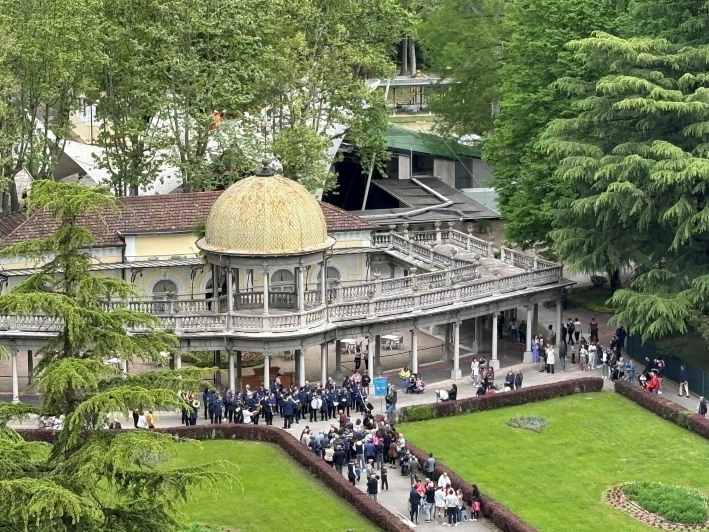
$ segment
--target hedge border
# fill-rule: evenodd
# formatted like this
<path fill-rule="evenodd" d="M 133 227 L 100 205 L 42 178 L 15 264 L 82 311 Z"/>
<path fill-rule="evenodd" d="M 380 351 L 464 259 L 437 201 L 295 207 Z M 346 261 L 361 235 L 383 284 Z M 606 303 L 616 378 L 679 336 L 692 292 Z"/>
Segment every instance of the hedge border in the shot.
<path fill-rule="evenodd" d="M 321 481 L 337 495 L 349 503 L 361 514 L 377 526 L 388 532 L 410 532 L 410 528 L 395 515 L 384 507 L 370 499 L 367 495 L 351 484 L 335 469 L 319 458 L 292 436 L 281 429 L 271 426 L 238 424 L 240 425 L 206 425 L 187 427 L 160 428 L 155 431 L 181 438 L 200 440 L 226 439 L 265 442 L 277 445 L 301 466 Z M 16 431 L 27 441 L 37 441 L 54 442 L 56 432 L 43 429 L 23 429 Z"/>
<path fill-rule="evenodd" d="M 640 387 L 630 383 L 619 381 L 615 381 L 615 391 L 629 399 L 642 407 L 667 420 L 679 426 L 697 434 L 709 440 L 709 419 L 703 417 L 664 397 L 644 391 Z"/>
<path fill-rule="evenodd" d="M 509 406 L 513 406 L 570 395 L 577 393 L 597 392 L 603 389 L 604 380 L 599 377 L 583 377 L 563 381 L 526 387 L 516 391 L 502 392 L 487 396 L 466 398 L 455 401 L 448 401 L 424 405 L 414 405 L 402 408 L 398 413 L 399 422 L 407 422 L 422 421 L 431 419 L 487 410 Z"/>
<path fill-rule="evenodd" d="M 481 493 L 480 496 L 482 514 L 503 532 L 537 532 L 537 529 L 527 523 L 505 506 L 494 499 Z M 443 472 L 447 473 L 451 481 L 451 486 L 455 489 L 461 489 L 463 493 L 463 499 L 469 502 L 472 500 L 472 483 L 468 482 L 443 463 L 437 460 L 433 478 L 437 479 Z M 429 456 L 428 453 L 411 444 L 407 444 L 408 449 L 423 463 Z"/>

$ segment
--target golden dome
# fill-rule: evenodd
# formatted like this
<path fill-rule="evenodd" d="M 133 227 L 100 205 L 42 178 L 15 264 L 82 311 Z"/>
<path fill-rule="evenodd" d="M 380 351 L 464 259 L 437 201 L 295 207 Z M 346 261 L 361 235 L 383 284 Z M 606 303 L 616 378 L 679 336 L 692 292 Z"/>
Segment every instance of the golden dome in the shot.
<path fill-rule="evenodd" d="M 258 175 L 243 179 L 230 186 L 216 201 L 211 208 L 207 219 L 205 236 L 197 244 L 203 250 L 218 253 L 241 255 L 272 255 L 297 254 L 325 249 L 333 244 L 333 239 L 328 237 L 325 219 L 318 201 L 300 183 L 281 176 L 264 176 Z"/>

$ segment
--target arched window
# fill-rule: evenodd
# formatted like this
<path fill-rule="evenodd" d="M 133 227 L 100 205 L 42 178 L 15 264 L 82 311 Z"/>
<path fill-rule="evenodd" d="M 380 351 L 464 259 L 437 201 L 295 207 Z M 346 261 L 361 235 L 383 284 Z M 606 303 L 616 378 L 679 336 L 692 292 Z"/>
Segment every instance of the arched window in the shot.
<path fill-rule="evenodd" d="M 373 262 L 371 267 L 373 274 L 378 274 L 380 278 L 385 279 L 389 279 L 394 277 L 394 268 L 393 264 L 385 262 Z"/>
<path fill-rule="evenodd" d="M 153 290 L 153 298 L 157 300 L 172 300 L 177 298 L 177 285 L 173 281 L 169 280 L 160 280 L 154 285 Z"/>
<path fill-rule="evenodd" d="M 275 291 L 293 291 L 294 287 L 294 277 L 293 273 L 289 270 L 284 269 L 280 269 L 271 274 L 270 281 L 270 287 Z"/>
<path fill-rule="evenodd" d="M 328 287 L 329 286 L 333 285 L 335 281 L 341 281 L 341 276 L 339 271 L 337 268 L 330 266 L 327 267 L 327 271 L 326 278 Z M 318 283 L 321 279 L 321 270 L 318 273 Z"/>

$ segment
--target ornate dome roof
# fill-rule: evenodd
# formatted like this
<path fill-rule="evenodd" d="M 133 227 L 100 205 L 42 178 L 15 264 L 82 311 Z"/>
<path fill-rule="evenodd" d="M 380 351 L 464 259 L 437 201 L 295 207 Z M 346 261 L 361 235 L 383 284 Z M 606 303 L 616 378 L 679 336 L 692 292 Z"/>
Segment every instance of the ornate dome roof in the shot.
<path fill-rule="evenodd" d="M 238 255 L 284 255 L 305 253 L 324 249 L 332 245 L 333 239 L 328 237 L 325 219 L 318 201 L 300 183 L 284 177 L 256 175 L 241 180 L 230 186 L 216 201 L 211 208 L 207 219 L 205 236 L 198 243 L 198 247 L 209 252 Z"/>

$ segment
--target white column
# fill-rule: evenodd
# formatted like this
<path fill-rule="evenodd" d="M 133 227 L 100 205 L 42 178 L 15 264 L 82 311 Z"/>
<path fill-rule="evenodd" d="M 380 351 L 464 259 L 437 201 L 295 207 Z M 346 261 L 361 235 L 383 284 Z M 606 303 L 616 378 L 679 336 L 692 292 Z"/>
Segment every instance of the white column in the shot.
<path fill-rule="evenodd" d="M 271 354 L 267 351 L 264 355 L 264 372 L 263 377 L 264 385 L 265 390 L 270 388 L 270 358 Z"/>
<path fill-rule="evenodd" d="M 321 375 L 320 382 L 321 380 L 321 385 L 325 386 L 327 382 L 328 357 L 328 342 L 323 342 L 320 347 L 320 361 Z"/>
<path fill-rule="evenodd" d="M 481 319 L 478 315 L 478 317 L 473 318 L 473 331 L 472 354 L 476 356 L 479 352 L 481 335 L 480 337 Z"/>
<path fill-rule="evenodd" d="M 269 311 L 269 288 L 270 274 L 268 269 L 264 269 L 263 276 L 263 302 L 264 314 L 268 315 Z"/>
<path fill-rule="evenodd" d="M 321 264 L 321 305 L 325 305 L 327 301 L 326 295 L 327 281 L 327 270 L 326 259 Z"/>
<path fill-rule="evenodd" d="M 174 358 L 174 365 L 177 370 L 182 369 L 181 354 L 179 351 L 175 353 Z"/>
<path fill-rule="evenodd" d="M 233 310 L 234 295 L 233 286 L 233 278 L 232 271 L 231 267 L 227 267 L 226 271 L 227 279 L 227 310 L 230 314 Z"/>
<path fill-rule="evenodd" d="M 233 352 L 229 351 L 228 354 L 228 361 L 229 383 L 229 388 L 232 393 L 235 393 L 236 389 L 236 382 L 235 361 L 235 357 Z"/>
<path fill-rule="evenodd" d="M 128 363 L 127 359 L 122 359 L 121 362 L 121 367 L 124 378 L 127 377 L 128 373 Z"/>
<path fill-rule="evenodd" d="M 340 340 L 335 340 L 335 380 L 339 383 L 342 378 L 342 346 Z"/>
<path fill-rule="evenodd" d="M 298 350 L 299 355 L 298 360 L 298 385 L 301 387 L 305 386 L 306 381 L 305 376 L 305 355 L 304 350 L 300 349 L 302 350 Z"/>
<path fill-rule="evenodd" d="M 303 312 L 305 307 L 304 294 L 304 269 L 301 265 L 296 268 L 297 272 L 297 289 L 298 307 L 299 311 Z"/>
<path fill-rule="evenodd" d="M 532 363 L 532 333 L 533 311 L 533 305 L 526 306 L 526 340 L 524 356 L 523 361 L 525 363 Z"/>
<path fill-rule="evenodd" d="M 562 305 L 561 296 L 559 296 L 556 301 L 556 311 L 554 327 L 554 332 L 556 336 L 556 340 L 557 354 L 562 343 L 561 335 L 562 309 Z"/>
<path fill-rule="evenodd" d="M 413 373 L 418 373 L 418 342 L 416 329 L 415 328 L 411 330 L 411 341 L 410 364 L 410 371 Z"/>
<path fill-rule="evenodd" d="M 17 360 L 18 356 L 18 352 L 16 348 L 12 345 L 11 360 L 12 386 L 12 403 L 20 403 L 19 390 L 19 385 L 18 364 Z"/>
<path fill-rule="evenodd" d="M 374 359 L 375 341 L 371 334 L 368 338 L 368 350 L 367 354 L 368 366 L 368 375 L 371 381 L 374 377 Z"/>
<path fill-rule="evenodd" d="M 499 369 L 500 365 L 498 358 L 498 313 L 493 311 L 492 328 L 492 344 L 490 366 L 495 370 Z"/>
<path fill-rule="evenodd" d="M 451 379 L 460 379 L 462 376 L 460 368 L 460 322 L 457 321 L 452 323 L 453 331 L 453 366 L 451 374 Z"/>

